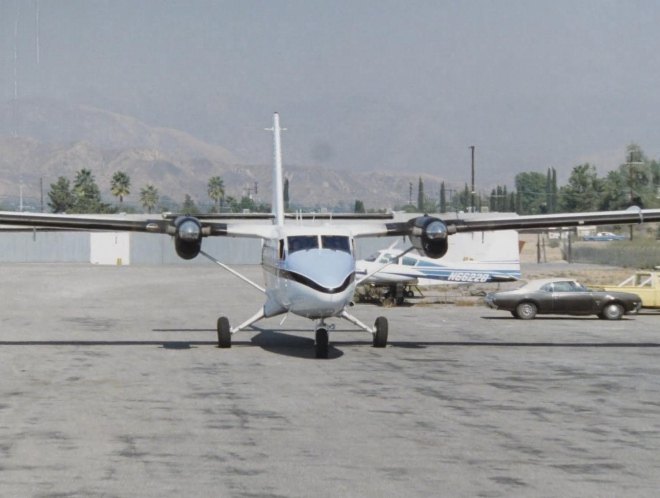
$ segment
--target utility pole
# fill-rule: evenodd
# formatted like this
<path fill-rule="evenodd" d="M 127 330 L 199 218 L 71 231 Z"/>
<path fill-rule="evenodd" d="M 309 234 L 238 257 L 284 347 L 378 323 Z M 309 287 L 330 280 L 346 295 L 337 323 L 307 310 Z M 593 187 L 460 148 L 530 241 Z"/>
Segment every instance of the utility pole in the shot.
<path fill-rule="evenodd" d="M 253 187 L 247 187 L 245 188 L 246 196 L 247 197 L 252 200 L 252 194 L 257 195 L 258 193 L 258 182 L 255 181 Z"/>
<path fill-rule="evenodd" d="M 471 150 L 471 196 L 470 202 L 471 212 L 474 213 L 475 209 L 475 145 L 468 146 Z"/>
<path fill-rule="evenodd" d="M 644 163 L 640 161 L 634 162 L 633 159 L 633 152 L 631 149 L 629 162 L 627 163 L 628 167 L 629 175 L 630 200 L 630 205 L 633 206 L 634 198 L 634 170 L 633 165 L 643 165 Z M 632 242 L 633 238 L 633 225 L 629 225 L 629 238 Z"/>

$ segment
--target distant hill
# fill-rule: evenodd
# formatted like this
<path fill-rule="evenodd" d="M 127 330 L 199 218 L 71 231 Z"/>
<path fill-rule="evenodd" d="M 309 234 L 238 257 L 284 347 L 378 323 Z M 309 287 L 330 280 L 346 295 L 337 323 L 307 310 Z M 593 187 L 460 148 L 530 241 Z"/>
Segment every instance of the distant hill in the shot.
<path fill-rule="evenodd" d="M 210 203 L 205 189 L 209 178 L 218 175 L 223 178 L 227 195 L 239 198 L 258 181 L 256 200 L 270 203 L 271 164 L 247 165 L 228 148 L 207 143 L 179 130 L 151 127 L 135 118 L 85 106 L 68 105 L 60 102 L 41 100 L 22 100 L 14 104 L 10 102 L 0 107 L 0 203 L 8 206 L 17 203 L 22 178 L 24 202 L 34 206 L 40 197 L 40 182 L 43 178 L 44 191 L 61 176 L 73 179 L 75 172 L 83 168 L 91 169 L 105 197 L 111 201 L 109 191 L 110 179 L 117 170 L 125 171 L 132 180 L 132 193 L 124 201 L 137 206 L 139 189 L 149 183 L 155 185 L 161 194 L 179 202 L 189 193 L 198 204 Z M 284 171 L 290 182 L 290 196 L 292 204 L 312 208 L 319 208 L 343 205 L 351 209 L 356 198 L 362 200 L 368 208 L 390 208 L 408 202 L 410 183 L 413 182 L 413 202 L 417 199 L 418 174 L 411 172 L 392 173 L 378 172 L 360 173 L 288 164 L 284 155 Z M 422 174 L 426 195 L 437 198 L 442 178 Z"/>

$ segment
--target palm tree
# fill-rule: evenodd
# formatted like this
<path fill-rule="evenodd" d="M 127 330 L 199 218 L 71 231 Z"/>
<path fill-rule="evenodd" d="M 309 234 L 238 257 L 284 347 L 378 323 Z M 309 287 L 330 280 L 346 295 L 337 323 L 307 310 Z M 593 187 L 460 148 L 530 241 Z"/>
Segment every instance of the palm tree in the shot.
<path fill-rule="evenodd" d="M 224 198 L 225 191 L 224 190 L 224 182 L 220 176 L 215 176 L 210 178 L 208 184 L 208 194 L 210 198 L 214 201 L 215 207 L 215 212 L 219 212 L 220 200 Z"/>
<path fill-rule="evenodd" d="M 119 202 L 123 204 L 123 197 L 130 193 L 130 178 L 125 172 L 121 171 L 117 171 L 113 176 L 111 180 L 111 191 L 112 195 L 119 198 Z"/>
<path fill-rule="evenodd" d="M 157 188 L 149 183 L 147 186 L 141 189 L 140 196 L 140 201 L 143 207 L 148 210 L 148 213 L 151 213 L 153 208 L 155 208 L 158 203 L 159 198 L 159 194 Z"/>

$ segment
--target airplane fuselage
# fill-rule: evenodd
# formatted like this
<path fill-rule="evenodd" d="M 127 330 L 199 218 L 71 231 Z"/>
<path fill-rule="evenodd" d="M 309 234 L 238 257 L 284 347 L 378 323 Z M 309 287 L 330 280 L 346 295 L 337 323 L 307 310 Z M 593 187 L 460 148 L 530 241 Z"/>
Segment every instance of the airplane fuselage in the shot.
<path fill-rule="evenodd" d="M 265 316 L 272 316 L 287 312 L 313 319 L 320 319 L 339 315 L 352 300 L 355 290 L 355 269 L 354 244 L 351 235 L 335 227 L 317 227 L 289 226 L 278 229 L 278 237 L 265 240 L 262 251 L 262 265 L 266 287 L 267 301 L 265 305 Z"/>

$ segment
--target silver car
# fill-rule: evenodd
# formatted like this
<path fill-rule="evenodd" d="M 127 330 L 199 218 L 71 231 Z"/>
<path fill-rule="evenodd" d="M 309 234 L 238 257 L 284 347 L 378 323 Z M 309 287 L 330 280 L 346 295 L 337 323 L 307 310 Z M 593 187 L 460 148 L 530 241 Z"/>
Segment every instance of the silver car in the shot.
<path fill-rule="evenodd" d="M 487 294 L 485 301 L 490 308 L 509 311 L 514 317 L 527 320 L 532 319 L 539 314 L 597 315 L 600 319 L 619 320 L 624 314 L 637 313 L 641 307 L 641 299 L 637 294 L 623 292 L 593 291 L 574 280 L 563 278 L 531 280 L 526 285 L 516 290 L 496 292 Z"/>

